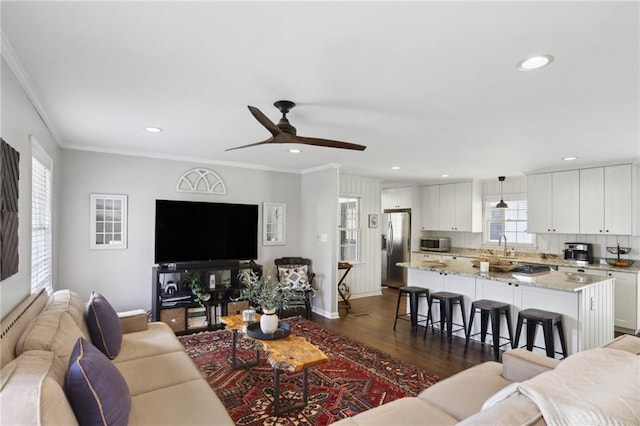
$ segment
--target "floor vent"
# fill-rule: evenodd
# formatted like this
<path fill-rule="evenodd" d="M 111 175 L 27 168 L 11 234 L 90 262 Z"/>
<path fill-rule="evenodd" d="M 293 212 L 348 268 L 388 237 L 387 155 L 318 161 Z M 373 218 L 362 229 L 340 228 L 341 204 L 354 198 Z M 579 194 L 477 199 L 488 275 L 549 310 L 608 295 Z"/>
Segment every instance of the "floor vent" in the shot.
<path fill-rule="evenodd" d="M 366 317 L 372 315 L 369 313 L 357 313 L 355 314 L 350 314 L 351 317 L 355 317 L 357 318 L 362 317 Z"/>

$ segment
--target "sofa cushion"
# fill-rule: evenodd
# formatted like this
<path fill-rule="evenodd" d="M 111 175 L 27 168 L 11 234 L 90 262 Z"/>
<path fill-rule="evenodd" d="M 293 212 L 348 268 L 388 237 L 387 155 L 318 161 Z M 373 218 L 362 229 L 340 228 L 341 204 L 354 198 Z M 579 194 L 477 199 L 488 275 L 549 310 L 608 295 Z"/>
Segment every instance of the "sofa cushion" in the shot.
<path fill-rule="evenodd" d="M 418 397 L 429 402 L 460 421 L 472 415 L 480 410 L 487 399 L 499 390 L 512 383 L 502 377 L 502 365 L 496 362 L 490 361 L 472 367 L 454 375 L 431 386 L 419 394 Z"/>
<path fill-rule="evenodd" d="M 172 426 L 179 425 L 212 425 L 219 426 L 235 424 L 218 397 L 205 380 L 198 379 L 134 396 L 132 400 L 132 406 L 129 421 L 129 426 L 144 425 L 168 425 Z"/>
<path fill-rule="evenodd" d="M 457 419 L 452 417 L 426 401 L 415 397 L 405 397 L 385 404 L 363 412 L 353 417 L 347 418 L 335 423 L 336 426 L 363 425 L 371 426 L 406 425 L 453 425 L 458 423 Z"/>
<path fill-rule="evenodd" d="M 86 320 L 91 336 L 93 344 L 105 354 L 110 359 L 114 359 L 119 353 L 121 348 L 123 332 L 121 323 L 117 313 L 108 301 L 100 293 L 92 292 L 86 308 Z"/>
<path fill-rule="evenodd" d="M 559 364 L 559 360 L 528 351 L 521 348 L 506 351 L 502 357 L 502 365 L 503 367 L 502 376 L 506 379 L 512 382 L 521 382 L 527 380 L 540 374 L 553 369 Z"/>
<path fill-rule="evenodd" d="M 143 331 L 124 334 L 120 353 L 114 360 L 115 363 L 167 353 L 186 350 L 180 342 L 173 331 L 167 324 L 160 322 L 147 323 L 147 329 Z"/>
<path fill-rule="evenodd" d="M 68 365 L 69 360 L 71 353 L 78 338 L 83 337 L 83 333 L 72 318 L 66 311 L 56 310 L 45 310 L 31 322 L 19 340 L 15 348 L 17 356 L 29 350 L 41 350 L 54 352 L 60 359 L 64 365 Z"/>
<path fill-rule="evenodd" d="M 201 374 L 187 353 L 183 351 L 178 351 L 147 357 L 120 362 L 114 364 L 122 374 L 129 386 L 132 396 L 153 391 L 162 388 L 202 378 Z M 157 373 L 162 371 L 162 375 Z"/>
<path fill-rule="evenodd" d="M 107 424 L 112 426 L 121 425 L 126 426 L 131 408 L 131 398 L 128 386 L 121 374 L 106 356 L 84 338 L 79 338 L 73 350 L 66 378 L 65 389 L 69 401 L 80 424 L 86 425 Z"/>
<path fill-rule="evenodd" d="M 76 293 L 68 289 L 64 289 L 62 290 L 58 290 L 51 294 L 49 297 L 48 303 L 45 310 L 51 310 L 66 311 L 71 317 L 83 333 L 84 337 L 88 339 L 90 338 L 89 330 L 85 320 L 85 312 L 86 302 Z"/>
<path fill-rule="evenodd" d="M 24 353 L 6 365 L 0 372 L 0 423 L 4 424 L 27 425 L 77 425 L 77 421 L 64 392 L 64 381 L 66 366 L 53 352 L 36 350 L 32 350 Z"/>

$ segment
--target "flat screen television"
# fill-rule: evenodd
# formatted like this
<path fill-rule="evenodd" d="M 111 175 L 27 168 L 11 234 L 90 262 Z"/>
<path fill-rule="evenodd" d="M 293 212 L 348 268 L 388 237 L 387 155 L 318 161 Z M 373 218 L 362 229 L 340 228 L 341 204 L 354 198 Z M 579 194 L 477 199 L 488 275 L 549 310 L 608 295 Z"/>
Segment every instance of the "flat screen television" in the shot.
<path fill-rule="evenodd" d="M 155 227 L 155 255 L 154 259 L 156 264 L 217 261 L 222 260 L 257 260 L 258 236 L 258 205 L 235 204 L 166 200 L 156 200 Z"/>

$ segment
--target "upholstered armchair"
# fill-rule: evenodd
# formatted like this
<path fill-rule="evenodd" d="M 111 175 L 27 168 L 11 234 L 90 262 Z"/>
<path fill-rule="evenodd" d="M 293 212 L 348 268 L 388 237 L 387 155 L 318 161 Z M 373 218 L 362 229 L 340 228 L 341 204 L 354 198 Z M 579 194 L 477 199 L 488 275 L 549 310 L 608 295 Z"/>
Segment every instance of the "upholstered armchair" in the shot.
<path fill-rule="evenodd" d="M 306 318 L 311 319 L 312 314 L 311 303 L 311 297 L 315 296 L 315 290 L 313 287 L 313 281 L 316 274 L 311 271 L 312 263 L 310 259 L 298 257 L 284 257 L 275 260 L 277 278 L 279 282 L 290 287 L 294 292 L 294 297 L 291 299 L 290 308 L 294 309 L 299 308 L 305 308 Z"/>

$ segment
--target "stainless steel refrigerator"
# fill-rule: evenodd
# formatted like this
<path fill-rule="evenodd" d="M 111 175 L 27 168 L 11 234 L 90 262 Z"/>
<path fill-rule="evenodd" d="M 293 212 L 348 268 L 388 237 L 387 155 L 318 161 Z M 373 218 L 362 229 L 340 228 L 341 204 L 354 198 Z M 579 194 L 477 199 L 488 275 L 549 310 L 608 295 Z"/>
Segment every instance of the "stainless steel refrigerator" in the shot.
<path fill-rule="evenodd" d="M 407 286 L 407 268 L 398 267 L 395 263 L 402 262 L 410 262 L 410 256 L 411 220 L 409 212 L 384 211 L 382 223 L 382 285 L 397 288 Z"/>

